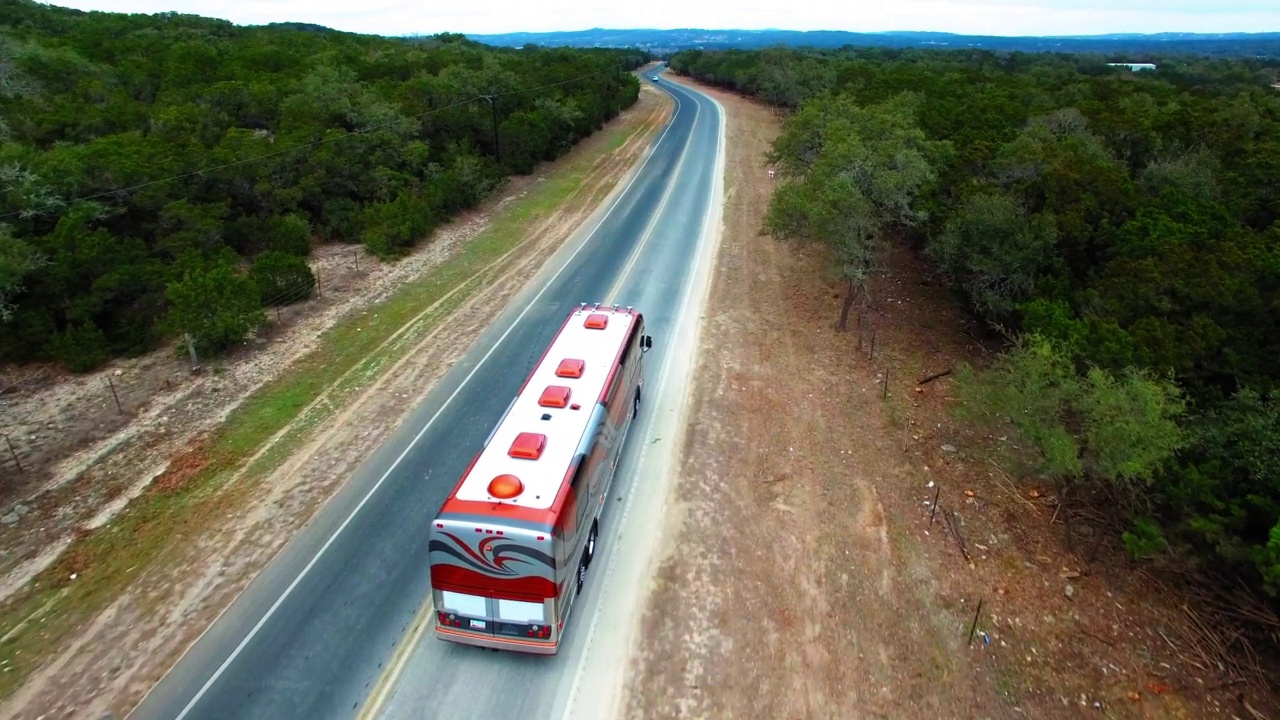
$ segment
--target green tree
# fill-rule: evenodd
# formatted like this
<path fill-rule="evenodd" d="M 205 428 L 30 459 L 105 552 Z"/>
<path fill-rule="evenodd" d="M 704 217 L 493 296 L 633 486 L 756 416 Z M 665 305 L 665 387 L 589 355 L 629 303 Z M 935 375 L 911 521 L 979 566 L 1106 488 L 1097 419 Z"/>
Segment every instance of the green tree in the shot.
<path fill-rule="evenodd" d="M 1280 97 L 1268 86 L 1276 77 L 1271 61 L 1256 59 L 1161 57 L 1159 73 L 1115 72 L 1097 57 L 955 49 L 682 50 L 669 63 L 678 72 L 782 107 L 794 107 L 772 155 L 781 175 L 766 225 L 776 235 L 829 243 L 838 275 L 874 266 L 875 252 L 860 252 L 884 240 L 873 195 L 839 184 L 851 175 L 825 171 L 831 149 L 850 135 L 840 124 L 858 126 L 861 139 L 885 136 L 881 129 L 864 130 L 867 115 L 835 111 L 842 96 L 868 108 L 910 91 L 916 99 L 912 115 L 929 141 L 950 140 L 956 152 L 923 146 L 937 178 L 924 186 L 909 205 L 926 232 L 895 233 L 925 248 L 975 312 L 1028 336 L 989 371 L 970 375 L 988 382 L 969 405 L 979 416 L 1021 426 L 1016 435 L 1035 450 L 1037 469 L 1049 469 L 1068 486 L 1082 482 L 1114 489 L 1114 498 L 1142 488 L 1141 502 L 1113 504 L 1135 558 L 1172 549 L 1181 561 L 1239 572 L 1255 588 L 1280 598 L 1280 486 L 1275 471 L 1276 399 L 1280 395 Z M 819 88 L 801 87 L 802 67 L 821 68 Z M 990 399 L 1003 402 L 1003 410 L 988 418 Z"/>
<path fill-rule="evenodd" d="M 831 248 L 835 272 L 847 288 L 837 328 L 844 331 L 851 307 L 859 295 L 867 299 L 870 276 L 877 271 L 890 230 L 915 225 L 925 218 L 914 203 L 921 190 L 936 177 L 929 158 L 937 156 L 944 146 L 927 140 L 914 119 L 915 99 L 904 95 L 873 106 L 861 106 L 848 96 L 823 97 L 808 103 L 776 143 L 770 158 L 783 170 L 784 184 L 775 197 L 766 218 L 766 228 L 778 238 L 819 242 Z M 817 132 L 816 141 L 804 133 Z"/>
<path fill-rule="evenodd" d="M 194 250 L 203 253 L 214 253 L 222 247 L 223 220 L 228 213 L 226 203 L 205 205 L 193 203 L 184 198 L 169 203 L 160 211 L 157 232 L 157 245 L 174 258 Z"/>
<path fill-rule="evenodd" d="M 45 258 L 27 243 L 13 236 L 11 226 L 0 223 L 0 323 L 12 319 L 14 308 L 11 300 L 24 289 L 23 281 L 26 276 L 48 262 Z"/>
<path fill-rule="evenodd" d="M 956 370 L 961 417 L 1011 428 L 1022 441 L 1034 450 L 1039 461 L 1036 470 L 1057 481 L 1065 491 L 1073 485 L 1091 479 L 1104 481 L 1128 498 L 1151 482 L 1187 441 L 1179 422 L 1186 410 L 1179 388 L 1172 383 L 1132 369 L 1117 375 L 1092 367 L 1082 378 L 1066 354 L 1041 337 L 1029 335 L 997 359 L 990 368 L 980 371 L 963 364 Z"/>
<path fill-rule="evenodd" d="M 1209 556 L 1231 568 L 1257 573 L 1273 597 L 1280 597 L 1280 559 L 1276 528 L 1280 527 L 1280 482 L 1275 469 L 1280 466 L 1280 402 L 1247 388 L 1201 416 L 1191 432 L 1193 441 L 1187 452 L 1187 465 L 1171 475 L 1168 499 L 1175 517 L 1185 518 L 1172 526 L 1181 537 L 1206 550 Z"/>
<path fill-rule="evenodd" d="M 1087 371 L 1076 409 L 1083 427 L 1081 434 L 1088 467 L 1093 475 L 1112 482 L 1129 484 L 1129 493 L 1133 494 L 1152 481 L 1187 443 L 1187 437 L 1179 423 L 1187 409 L 1179 388 L 1173 383 L 1133 369 L 1115 375 L 1094 366 Z"/>
<path fill-rule="evenodd" d="M 943 233 L 927 247 L 927 252 L 956 279 L 980 314 L 994 321 L 1007 317 L 1019 302 L 1029 299 L 1043 268 L 1051 265 L 1055 237 L 1052 219 L 1042 216 L 1032 217 L 1012 195 L 996 192 L 967 196 L 946 223 Z"/>
<path fill-rule="evenodd" d="M 266 321 L 257 285 L 252 277 L 236 269 L 235 255 L 227 251 L 203 266 L 187 270 L 180 279 L 169 284 L 167 291 L 170 308 L 166 320 L 167 327 L 175 333 L 190 333 L 197 349 L 202 353 L 220 353 L 240 342 L 253 330 Z"/>
<path fill-rule="evenodd" d="M 159 322 L 168 310 L 164 286 L 228 247 L 244 259 L 272 250 L 306 257 L 314 240 L 351 242 L 363 239 L 385 257 L 398 257 L 451 216 L 482 201 L 516 166 L 523 169 L 559 155 L 638 98 L 637 78 L 614 70 L 615 63 L 634 67 L 640 52 L 609 49 L 516 49 L 485 46 L 451 34 L 418 42 L 343 33 L 302 31 L 289 25 L 247 28 L 197 16 L 82 13 L 20 0 L 7 0 L 0 18 L 0 215 L 6 228 L 0 242 L 0 319 L 0 358 L 21 361 L 52 359 L 53 340 L 89 323 L 101 331 L 112 354 L 144 351 L 163 335 Z M 480 95 L 499 95 L 496 119 L 510 137 L 512 165 L 499 164 L 493 139 L 491 110 Z M 58 198 L 91 196 L 97 209 L 90 218 Z"/>
<path fill-rule="evenodd" d="M 314 291 L 316 280 L 313 272 L 305 260 L 299 256 L 278 251 L 268 251 L 255 258 L 249 273 L 257 285 L 262 304 L 266 306 L 288 305 L 310 298 Z"/>
<path fill-rule="evenodd" d="M 51 344 L 52 354 L 55 359 L 63 363 L 70 370 L 76 373 L 87 372 L 105 363 L 109 358 L 109 347 L 105 334 L 91 321 L 87 320 L 79 324 L 70 326 L 63 332 L 55 336 Z"/>
<path fill-rule="evenodd" d="M 1103 141 L 1088 130 L 1086 119 L 1075 108 L 1065 108 L 1031 120 L 1020 135 L 1000 149 L 992 164 L 994 179 L 1018 198 L 1030 213 L 1052 218 L 1057 234 L 1057 252 L 1071 278 L 1085 280 L 1117 229 L 1134 209 L 1132 186 L 1126 166 L 1114 159 Z"/>

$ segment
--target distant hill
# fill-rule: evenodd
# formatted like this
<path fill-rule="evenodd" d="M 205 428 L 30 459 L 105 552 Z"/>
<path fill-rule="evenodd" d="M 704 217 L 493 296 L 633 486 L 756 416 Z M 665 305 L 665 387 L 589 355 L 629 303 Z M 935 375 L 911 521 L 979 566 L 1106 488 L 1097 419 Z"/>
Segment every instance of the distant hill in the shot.
<path fill-rule="evenodd" d="M 303 32 L 309 32 L 332 33 L 341 32 L 325 26 L 311 23 L 297 22 L 274 22 L 265 24 L 263 27 L 282 30 L 293 30 Z"/>
<path fill-rule="evenodd" d="M 581 31 L 533 33 L 479 34 L 466 36 L 471 40 L 490 45 L 519 47 L 527 44 L 579 47 L 634 47 L 658 54 L 693 48 L 710 49 L 749 49 L 777 45 L 829 48 L 848 46 L 887 47 L 980 48 L 1005 51 L 1125 54 L 1191 54 L 1221 56 L 1280 57 L 1280 32 L 1199 34 L 1192 33 L 1114 34 L 1089 36 L 1013 37 L 966 35 L 938 32 L 899 31 L 876 33 L 862 33 L 839 31 L 738 30 L 676 29 L 672 30 L 640 29 L 623 30 L 595 28 Z"/>

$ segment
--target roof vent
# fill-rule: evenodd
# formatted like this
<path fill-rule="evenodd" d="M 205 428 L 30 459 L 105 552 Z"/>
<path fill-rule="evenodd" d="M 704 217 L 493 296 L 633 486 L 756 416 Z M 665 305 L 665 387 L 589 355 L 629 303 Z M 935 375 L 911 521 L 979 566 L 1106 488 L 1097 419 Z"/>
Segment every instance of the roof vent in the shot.
<path fill-rule="evenodd" d="M 588 329 L 605 329 L 608 322 L 608 315 L 601 313 L 593 313 L 588 315 L 583 325 Z"/>
<path fill-rule="evenodd" d="M 544 407 L 563 408 L 567 406 L 571 393 L 570 387 L 555 385 L 550 385 L 545 388 L 539 399 L 539 405 Z"/>
<path fill-rule="evenodd" d="M 511 499 L 516 497 L 522 493 L 524 488 L 521 480 L 513 474 L 503 474 L 495 477 L 489 484 L 487 489 L 490 496 L 497 499 Z"/>
<path fill-rule="evenodd" d="M 556 370 L 557 377 L 574 378 L 578 378 L 582 377 L 585 365 L 584 361 L 580 359 L 566 358 L 561 361 Z"/>
<path fill-rule="evenodd" d="M 546 444 L 546 436 L 538 433 L 521 432 L 514 440 L 509 450 L 510 457 L 535 460 L 539 459 Z"/>

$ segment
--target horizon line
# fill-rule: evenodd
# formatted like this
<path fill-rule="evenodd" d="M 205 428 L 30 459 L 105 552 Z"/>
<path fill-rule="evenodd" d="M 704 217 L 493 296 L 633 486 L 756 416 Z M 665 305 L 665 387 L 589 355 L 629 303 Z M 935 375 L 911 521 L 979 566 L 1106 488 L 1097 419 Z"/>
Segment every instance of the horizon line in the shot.
<path fill-rule="evenodd" d="M 747 33 L 841 33 L 855 35 L 888 35 L 899 34 L 938 35 L 959 37 L 1028 38 L 1053 39 L 1090 39 L 1128 37 L 1152 37 L 1164 35 L 1177 35 L 1203 37 L 1238 35 L 1249 36 L 1280 35 L 1280 30 L 1262 31 L 1235 31 L 1201 32 L 1174 30 L 1143 32 L 1124 31 L 1078 34 L 1045 35 L 1027 34 L 1007 35 L 962 33 L 932 30 L 851 30 L 839 29 L 801 30 L 781 28 L 711 28 L 689 27 L 667 28 L 625 27 L 592 27 L 572 30 L 542 30 L 538 31 L 516 30 L 501 32 L 469 33 L 453 31 L 442 31 L 418 34 L 436 34 L 447 33 L 468 36 L 539 35 L 574 34 L 593 32 L 653 32 L 657 33 L 680 32 Z"/>

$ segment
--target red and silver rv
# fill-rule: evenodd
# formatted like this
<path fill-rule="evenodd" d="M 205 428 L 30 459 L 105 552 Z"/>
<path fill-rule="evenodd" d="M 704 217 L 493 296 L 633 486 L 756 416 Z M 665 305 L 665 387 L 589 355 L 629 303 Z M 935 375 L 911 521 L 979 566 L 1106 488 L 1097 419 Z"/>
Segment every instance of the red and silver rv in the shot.
<path fill-rule="evenodd" d="M 565 622 L 581 591 L 595 552 L 600 516 L 626 437 L 639 410 L 643 386 L 642 358 L 653 342 L 644 332 L 643 314 L 631 308 L 583 304 L 572 311 L 432 523 L 428 555 L 438 638 L 451 642 L 537 654 L 556 654 Z"/>

